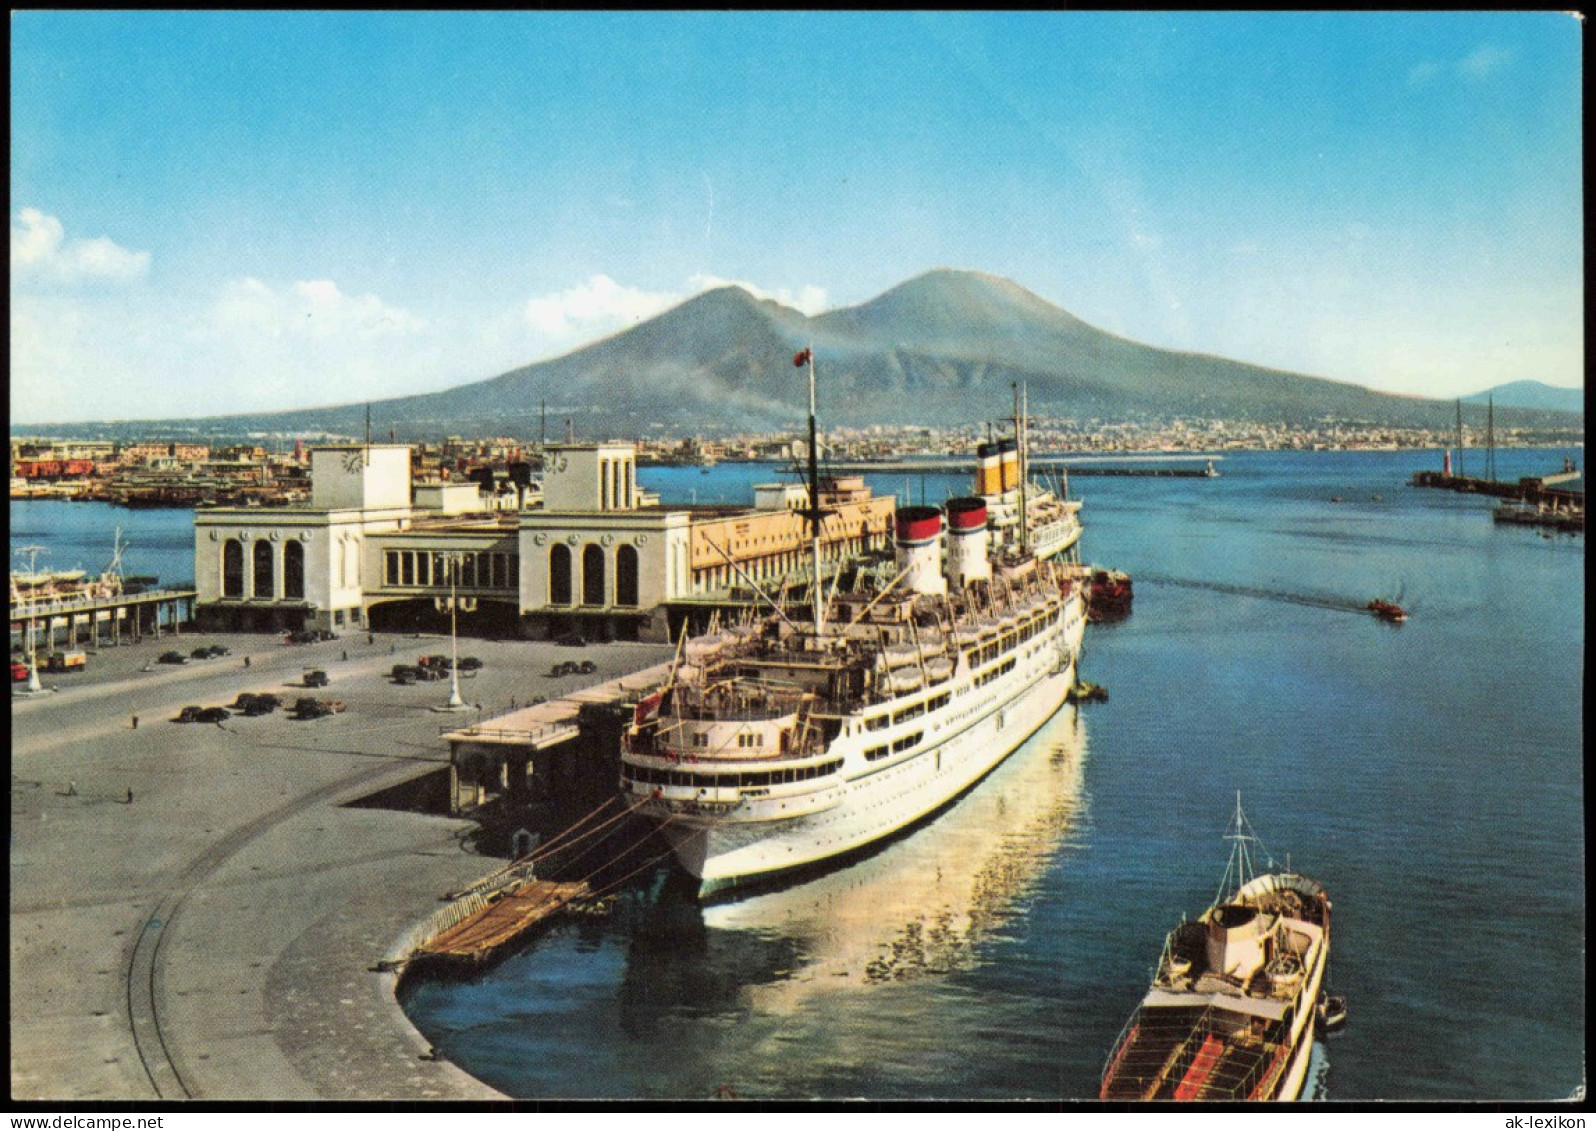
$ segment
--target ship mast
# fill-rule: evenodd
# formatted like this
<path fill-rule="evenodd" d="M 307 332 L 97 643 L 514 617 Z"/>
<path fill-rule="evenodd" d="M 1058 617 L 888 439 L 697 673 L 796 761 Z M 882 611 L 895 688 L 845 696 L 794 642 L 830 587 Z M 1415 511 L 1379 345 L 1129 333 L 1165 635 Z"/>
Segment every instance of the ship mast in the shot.
<path fill-rule="evenodd" d="M 800 364 L 806 361 L 808 365 L 809 393 L 808 437 L 808 484 L 809 502 L 806 515 L 810 523 L 812 558 L 811 603 L 813 607 L 813 628 L 817 643 L 821 635 L 824 617 L 821 576 L 821 524 L 823 516 L 819 501 L 816 408 L 816 384 L 814 357 L 812 345 L 805 348 L 796 359 Z"/>
<path fill-rule="evenodd" d="M 1019 544 L 1022 552 L 1029 548 L 1029 537 L 1026 492 L 1026 483 L 1028 475 L 1028 456 L 1024 424 L 1025 418 L 1022 406 L 1022 389 L 1019 381 L 1012 384 L 1014 392 L 1014 424 L 1016 440 L 1016 456 L 1019 467 Z"/>
<path fill-rule="evenodd" d="M 1487 479 L 1493 484 L 1496 480 L 1495 449 L 1494 442 L 1494 395 L 1490 395 L 1488 399 L 1487 432 Z"/>

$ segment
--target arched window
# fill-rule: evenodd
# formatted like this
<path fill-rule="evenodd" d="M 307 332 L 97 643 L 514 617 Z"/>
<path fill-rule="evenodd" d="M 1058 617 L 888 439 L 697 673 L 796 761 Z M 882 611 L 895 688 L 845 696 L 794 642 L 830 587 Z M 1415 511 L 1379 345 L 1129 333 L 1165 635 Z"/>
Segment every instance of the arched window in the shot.
<path fill-rule="evenodd" d="M 257 539 L 252 550 L 254 571 L 253 596 L 259 598 L 271 598 L 274 592 L 273 575 L 274 556 L 272 544 L 264 539 Z"/>
<path fill-rule="evenodd" d="M 284 595 L 286 599 L 296 600 L 304 598 L 304 545 L 296 539 L 287 543 L 284 549 Z"/>
<path fill-rule="evenodd" d="M 549 559 L 549 603 L 555 605 L 568 605 L 572 603 L 572 560 L 569 548 L 561 543 L 551 547 Z"/>
<path fill-rule="evenodd" d="M 601 547 L 595 544 L 588 544 L 583 551 L 582 571 L 583 605 L 602 606 L 605 602 L 605 568 L 604 553 Z"/>
<path fill-rule="evenodd" d="M 623 544 L 616 551 L 616 604 L 626 606 L 635 606 L 639 604 L 639 564 L 637 550 L 632 546 Z"/>
<path fill-rule="evenodd" d="M 223 547 L 222 574 L 222 594 L 224 598 L 242 598 L 244 594 L 244 557 L 241 543 L 236 539 L 227 539 Z"/>

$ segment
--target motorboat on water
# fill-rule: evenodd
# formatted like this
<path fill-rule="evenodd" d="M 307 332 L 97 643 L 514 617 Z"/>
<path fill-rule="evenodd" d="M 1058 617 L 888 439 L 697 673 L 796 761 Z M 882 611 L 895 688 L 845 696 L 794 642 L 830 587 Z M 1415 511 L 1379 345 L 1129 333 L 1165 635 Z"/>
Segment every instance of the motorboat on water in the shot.
<path fill-rule="evenodd" d="M 1331 900 L 1323 884 L 1289 870 L 1254 875 L 1252 862 L 1258 843 L 1242 811 L 1239 795 L 1231 833 L 1232 853 L 1218 897 L 1196 921 L 1182 922 L 1167 937 L 1152 985 L 1120 1035 L 1102 1076 L 1101 1100 L 1250 1101 L 1297 1099 L 1303 1090 L 1329 955 Z"/>

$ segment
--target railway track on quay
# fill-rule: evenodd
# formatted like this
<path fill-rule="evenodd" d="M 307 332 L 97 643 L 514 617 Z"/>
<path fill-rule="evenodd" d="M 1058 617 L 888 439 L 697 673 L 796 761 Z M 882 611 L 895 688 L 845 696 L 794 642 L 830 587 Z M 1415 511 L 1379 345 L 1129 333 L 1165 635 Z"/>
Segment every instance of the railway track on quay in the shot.
<path fill-rule="evenodd" d="M 162 1022 L 162 992 L 164 945 L 189 896 L 248 844 L 281 823 L 371 779 L 377 771 L 368 767 L 344 776 L 271 811 L 223 836 L 189 865 L 176 884 L 141 921 L 136 932 L 126 968 L 126 998 L 128 1022 L 141 1065 L 157 1099 L 176 1100 L 204 1098 L 204 1092 L 183 1064 L 176 1046 L 177 1038 Z"/>

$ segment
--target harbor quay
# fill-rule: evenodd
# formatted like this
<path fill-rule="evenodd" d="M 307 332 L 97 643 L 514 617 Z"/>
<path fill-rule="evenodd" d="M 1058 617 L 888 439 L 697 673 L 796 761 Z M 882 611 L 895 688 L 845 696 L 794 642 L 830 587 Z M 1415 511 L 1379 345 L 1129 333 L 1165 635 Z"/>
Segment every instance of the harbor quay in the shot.
<path fill-rule="evenodd" d="M 315 644 L 287 645 L 276 635 L 195 633 L 185 629 L 180 639 L 167 635 L 91 652 L 85 671 L 44 675 L 45 694 L 13 698 L 10 875 L 11 1095 L 23 1101 L 342 1100 L 463 1100 L 501 1097 L 433 1052 L 397 1004 L 395 975 L 375 968 L 394 943 L 440 907 L 440 898 L 503 864 L 495 846 L 477 849 L 477 824 L 429 806 L 386 804 L 410 783 L 448 773 L 450 751 L 442 735 L 543 696 L 549 699 L 668 660 L 669 646 L 619 643 L 583 648 L 596 672 L 557 680 L 547 673 L 573 650 L 540 642 L 460 640 L 460 653 L 481 658 L 484 667 L 459 683 L 467 711 L 434 713 L 450 696 L 448 680 L 400 687 L 387 678 L 393 664 L 450 651 L 449 637 L 359 632 Z M 303 721 L 280 712 L 211 724 L 174 722 L 185 705 L 228 705 L 243 691 L 339 699 L 343 712 Z M 178 665 L 157 662 L 163 652 L 216 644 L 230 648 L 228 656 Z M 302 686 L 307 669 L 324 670 L 331 682 L 314 692 Z"/>

